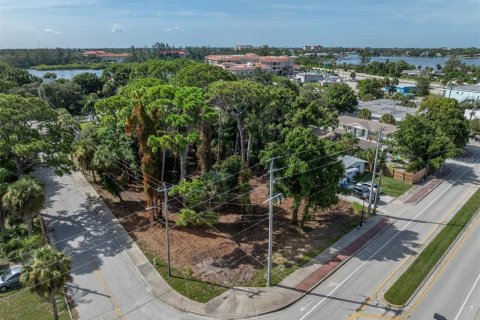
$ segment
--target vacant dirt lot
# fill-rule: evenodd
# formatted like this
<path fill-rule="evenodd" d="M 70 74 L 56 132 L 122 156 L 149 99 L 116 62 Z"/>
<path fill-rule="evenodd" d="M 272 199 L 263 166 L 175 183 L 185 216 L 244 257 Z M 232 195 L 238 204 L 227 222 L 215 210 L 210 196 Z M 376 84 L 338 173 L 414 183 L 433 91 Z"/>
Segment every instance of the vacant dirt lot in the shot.
<path fill-rule="evenodd" d="M 247 217 L 242 217 L 233 205 L 222 209 L 219 223 L 212 227 L 207 225 L 184 228 L 176 227 L 174 223 L 176 216 L 175 212 L 181 203 L 170 203 L 170 239 L 172 264 L 178 275 L 191 277 L 227 286 L 240 285 L 249 282 L 258 269 L 266 268 L 267 260 L 268 225 L 268 206 L 262 203 L 268 196 L 268 181 L 254 178 L 250 182 L 253 213 Z M 274 209 L 274 243 L 273 247 L 275 264 L 289 268 L 300 261 L 304 255 L 337 238 L 357 220 L 349 203 L 341 201 L 336 205 L 328 209 L 315 212 L 312 220 L 307 225 L 309 232 L 302 233 L 291 226 L 290 200 L 286 199 L 282 204 L 277 204 Z M 161 260 L 166 261 L 165 229 L 162 222 L 153 220 L 151 212 L 142 211 L 145 198 L 140 184 L 129 184 L 122 193 L 123 203 L 103 189 L 99 184 L 94 183 L 91 175 L 87 171 L 85 175 L 134 239 L 144 248 Z"/>

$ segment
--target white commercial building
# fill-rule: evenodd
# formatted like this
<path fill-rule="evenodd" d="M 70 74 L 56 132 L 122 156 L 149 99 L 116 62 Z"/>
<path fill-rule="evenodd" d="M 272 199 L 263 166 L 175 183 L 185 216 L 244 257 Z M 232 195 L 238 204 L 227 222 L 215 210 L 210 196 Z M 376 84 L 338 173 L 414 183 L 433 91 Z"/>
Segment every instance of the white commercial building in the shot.
<path fill-rule="evenodd" d="M 453 98 L 457 100 L 458 102 L 462 102 L 468 100 L 473 101 L 480 100 L 480 85 L 478 84 L 476 85 L 468 85 L 452 86 L 448 86 L 445 90 L 445 97 Z"/>

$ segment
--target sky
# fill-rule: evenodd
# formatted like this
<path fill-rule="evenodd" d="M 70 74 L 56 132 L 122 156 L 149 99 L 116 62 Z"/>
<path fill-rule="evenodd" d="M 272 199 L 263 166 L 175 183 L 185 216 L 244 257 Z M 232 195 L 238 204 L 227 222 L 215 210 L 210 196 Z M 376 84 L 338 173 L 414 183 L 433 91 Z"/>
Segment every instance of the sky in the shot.
<path fill-rule="evenodd" d="M 226 47 L 238 44 L 266 45 L 280 47 L 296 47 L 317 44 L 324 46 L 363 47 L 480 47 L 480 0 L 300 0 L 294 1 L 276 0 L 53 0 L 0 0 L 0 48 L 20 48 L 55 47 L 86 48 L 143 47 L 162 42 L 177 46 L 219 46 Z"/>

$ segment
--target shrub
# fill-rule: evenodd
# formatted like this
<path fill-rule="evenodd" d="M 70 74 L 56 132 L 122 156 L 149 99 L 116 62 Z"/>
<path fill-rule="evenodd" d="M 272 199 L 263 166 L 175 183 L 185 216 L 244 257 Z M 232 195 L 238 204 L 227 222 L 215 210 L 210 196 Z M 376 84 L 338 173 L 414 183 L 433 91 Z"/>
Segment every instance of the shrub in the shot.
<path fill-rule="evenodd" d="M 184 208 L 179 213 L 176 222 L 176 226 L 186 227 L 190 225 L 201 225 L 207 223 L 212 225 L 218 223 L 218 213 L 211 211 L 204 213 L 198 213 L 193 210 Z"/>

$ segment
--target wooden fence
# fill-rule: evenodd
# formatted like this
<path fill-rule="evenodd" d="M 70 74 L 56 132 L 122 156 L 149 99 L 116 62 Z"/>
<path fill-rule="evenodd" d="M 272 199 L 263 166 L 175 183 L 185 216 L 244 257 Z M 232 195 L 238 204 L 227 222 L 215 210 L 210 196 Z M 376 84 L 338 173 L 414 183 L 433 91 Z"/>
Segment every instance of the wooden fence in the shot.
<path fill-rule="evenodd" d="M 415 184 L 422 180 L 425 176 L 426 172 L 426 168 L 424 168 L 416 172 L 410 173 L 409 173 L 402 169 L 394 168 L 390 167 L 386 167 L 385 172 L 386 175 L 395 179 L 398 180 L 411 184 Z"/>

